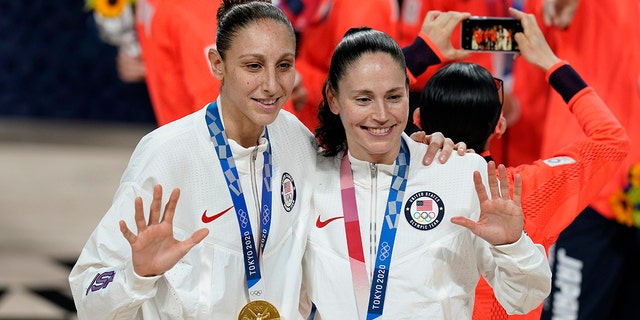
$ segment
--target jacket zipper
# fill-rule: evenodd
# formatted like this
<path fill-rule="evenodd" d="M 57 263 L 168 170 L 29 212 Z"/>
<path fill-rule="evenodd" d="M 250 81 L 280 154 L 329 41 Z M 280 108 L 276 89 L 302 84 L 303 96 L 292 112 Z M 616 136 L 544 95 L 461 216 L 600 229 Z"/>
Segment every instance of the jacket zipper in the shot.
<path fill-rule="evenodd" d="M 370 267 L 370 274 L 369 279 L 372 278 L 375 267 L 378 241 L 377 237 L 377 183 L 378 169 L 377 164 L 369 163 L 371 182 L 370 207 L 369 229 L 370 234 L 369 235 L 370 241 L 369 245 Z"/>
<path fill-rule="evenodd" d="M 256 177 L 256 165 L 255 163 L 257 159 L 258 147 L 256 146 L 252 151 L 251 155 L 250 168 L 251 180 L 252 190 L 256 212 L 257 218 L 257 223 L 258 233 L 254 232 L 254 238 L 256 242 L 256 248 L 258 256 L 260 256 L 262 249 L 258 246 L 260 245 L 259 238 L 255 234 L 259 235 L 262 233 L 261 226 L 262 228 L 261 218 L 260 220 L 261 214 L 260 208 L 261 206 L 261 200 L 258 193 L 258 185 Z"/>

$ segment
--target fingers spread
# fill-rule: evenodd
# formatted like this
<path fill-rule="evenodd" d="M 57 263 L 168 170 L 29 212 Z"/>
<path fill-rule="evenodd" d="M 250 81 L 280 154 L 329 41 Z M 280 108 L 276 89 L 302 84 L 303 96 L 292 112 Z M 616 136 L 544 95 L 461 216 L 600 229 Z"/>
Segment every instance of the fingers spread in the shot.
<path fill-rule="evenodd" d="M 180 194 L 180 189 L 176 188 L 172 191 L 168 203 L 166 204 L 165 209 L 162 220 L 163 222 L 167 222 L 172 223 L 175 211 Z"/>
<path fill-rule="evenodd" d="M 126 224 L 123 220 L 120 220 L 119 223 L 119 227 L 121 232 L 127 241 L 131 244 L 132 244 L 136 241 L 137 237 L 137 236 L 130 231 Z"/>
<path fill-rule="evenodd" d="M 477 195 L 480 203 L 482 203 L 487 200 L 488 200 L 488 196 L 479 171 L 474 171 L 473 176 L 474 183 Z"/>
<path fill-rule="evenodd" d="M 150 213 L 149 218 L 148 225 L 157 224 L 159 221 L 161 209 L 162 201 L 162 186 L 159 184 L 156 185 L 155 184 L 153 198 L 150 208 Z"/>
<path fill-rule="evenodd" d="M 474 221 L 462 216 L 455 216 L 450 219 L 450 221 L 454 224 L 462 226 L 474 232 L 477 223 Z"/>
<path fill-rule="evenodd" d="M 138 232 L 140 232 L 146 229 L 147 224 L 145 219 L 144 214 L 143 202 L 141 197 L 137 197 L 134 202 L 135 210 L 135 220 Z"/>
<path fill-rule="evenodd" d="M 192 248 L 199 243 L 208 235 L 209 231 L 208 229 L 204 228 L 202 228 L 193 233 L 189 238 L 182 242 L 181 241 L 182 248 L 181 248 L 185 255 Z"/>
<path fill-rule="evenodd" d="M 501 195 L 503 199 L 509 199 L 510 197 L 510 192 L 509 183 L 506 171 L 506 167 L 502 164 L 500 164 L 498 168 L 500 179 L 500 187 Z"/>
<path fill-rule="evenodd" d="M 191 244 L 195 245 L 199 243 L 209 234 L 209 230 L 205 228 L 204 228 L 197 230 L 188 240 L 188 242 L 193 243 Z"/>
<path fill-rule="evenodd" d="M 513 199 L 518 205 L 521 203 L 522 189 L 522 179 L 520 175 L 518 173 L 515 177 L 514 184 L 514 192 Z"/>
<path fill-rule="evenodd" d="M 487 171 L 490 190 L 491 198 L 493 199 L 500 198 L 500 196 L 498 182 L 496 175 L 495 163 L 494 161 L 490 161 L 487 165 Z"/>

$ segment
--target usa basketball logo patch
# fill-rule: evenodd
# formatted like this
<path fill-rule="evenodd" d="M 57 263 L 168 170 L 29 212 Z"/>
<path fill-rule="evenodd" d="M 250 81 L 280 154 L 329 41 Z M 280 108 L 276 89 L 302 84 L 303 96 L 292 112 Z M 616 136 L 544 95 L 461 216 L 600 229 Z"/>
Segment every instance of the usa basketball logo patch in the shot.
<path fill-rule="evenodd" d="M 443 220 L 445 212 L 444 204 L 441 198 L 433 192 L 427 191 L 421 191 L 412 195 L 407 201 L 404 209 L 405 213 L 405 217 L 411 226 L 419 230 L 431 230 L 440 224 Z"/>
<path fill-rule="evenodd" d="M 293 179 L 290 174 L 284 173 L 281 180 L 281 198 L 284 209 L 288 212 L 292 210 L 295 204 L 296 200 L 296 187 Z"/>

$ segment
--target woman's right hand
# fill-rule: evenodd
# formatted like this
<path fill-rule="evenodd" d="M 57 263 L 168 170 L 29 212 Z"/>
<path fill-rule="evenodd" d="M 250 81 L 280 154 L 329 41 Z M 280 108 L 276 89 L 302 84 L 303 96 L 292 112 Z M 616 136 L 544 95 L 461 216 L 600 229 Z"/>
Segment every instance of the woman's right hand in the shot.
<path fill-rule="evenodd" d="M 173 219 L 180 192 L 177 188 L 173 190 L 161 216 L 162 194 L 162 186 L 158 184 L 154 188 L 153 199 L 150 207 L 149 222 L 145 221 L 142 198 L 138 196 L 135 200 L 135 218 L 138 234 L 133 233 L 122 219 L 119 223 L 120 230 L 131 246 L 134 271 L 140 276 L 146 277 L 160 275 L 170 269 L 181 259 L 186 255 L 191 248 L 203 240 L 208 234 L 209 230 L 205 228 L 199 229 L 184 241 L 177 241 L 173 235 Z"/>
<path fill-rule="evenodd" d="M 550 47 L 537 23 L 536 17 L 532 14 L 528 14 L 513 8 L 509 8 L 509 11 L 512 16 L 520 21 L 523 28 L 523 33 L 518 32 L 514 36 L 520 50 L 519 55 L 523 56 L 528 62 L 541 68 L 546 72 L 549 69 L 560 60 L 555 54 Z"/>

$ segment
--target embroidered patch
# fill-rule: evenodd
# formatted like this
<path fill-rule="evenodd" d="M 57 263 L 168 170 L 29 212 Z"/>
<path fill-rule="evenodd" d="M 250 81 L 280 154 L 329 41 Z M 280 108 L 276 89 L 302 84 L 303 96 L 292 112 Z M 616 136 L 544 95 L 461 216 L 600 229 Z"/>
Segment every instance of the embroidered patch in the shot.
<path fill-rule="evenodd" d="M 412 195 L 407 201 L 405 205 L 405 217 L 410 225 L 419 230 L 430 230 L 434 228 L 443 221 L 445 210 L 444 204 L 440 197 L 434 193 L 429 191 L 421 191 Z"/>
<path fill-rule="evenodd" d="M 90 286 L 88 287 L 85 295 L 88 295 L 89 291 L 93 292 L 97 291 L 101 289 L 105 289 L 109 283 L 113 281 L 115 277 L 115 271 L 107 271 L 109 272 L 100 273 L 95 276 Z"/>
<path fill-rule="evenodd" d="M 550 158 L 542 161 L 544 162 L 544 163 L 551 167 L 553 167 L 561 165 L 571 164 L 576 162 L 573 158 L 565 156 L 562 156 L 558 157 Z"/>
<path fill-rule="evenodd" d="M 281 182 L 281 198 L 284 209 L 288 212 L 292 210 L 295 204 L 297 195 L 296 191 L 296 187 L 293 179 L 291 175 L 285 172 L 282 177 Z"/>

